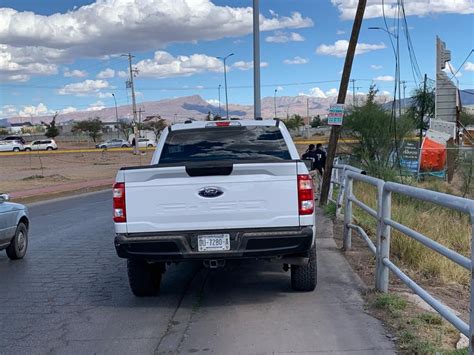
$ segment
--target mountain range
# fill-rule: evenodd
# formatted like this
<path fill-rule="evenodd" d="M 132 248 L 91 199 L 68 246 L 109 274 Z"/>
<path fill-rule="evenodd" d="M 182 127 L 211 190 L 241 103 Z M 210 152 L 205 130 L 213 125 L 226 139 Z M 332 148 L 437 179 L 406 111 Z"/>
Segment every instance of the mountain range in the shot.
<path fill-rule="evenodd" d="M 208 102 L 198 95 L 138 103 L 137 110 L 141 111 L 141 120 L 149 116 L 159 116 L 171 122 L 182 122 L 187 119 L 192 118 L 198 120 L 205 120 L 208 113 L 219 114 L 219 108 L 218 104 Z M 262 118 L 271 118 L 275 117 L 275 102 L 276 100 L 276 116 L 282 118 L 296 114 L 306 116 L 309 111 L 310 117 L 327 114 L 330 105 L 336 103 L 336 96 L 320 98 L 300 95 L 301 96 L 278 96 L 274 101 L 274 97 L 266 97 L 262 99 Z M 98 117 L 104 122 L 111 122 L 116 121 L 116 114 L 115 107 L 110 107 L 91 111 L 81 111 L 59 114 L 57 120 L 59 124 L 71 121 L 78 121 Z M 253 105 L 246 105 L 229 103 L 229 116 L 244 119 L 253 119 Z M 132 108 L 130 104 L 116 107 L 119 119 L 132 119 Z M 464 106 L 474 105 L 474 90 L 461 90 L 461 101 Z M 6 119 L 0 119 L 0 126 L 5 125 L 7 121 L 11 123 L 26 122 L 24 117 L 14 117 Z M 34 125 L 43 121 L 47 122 L 52 119 L 52 115 L 28 118 Z M 379 95 L 376 100 L 389 108 L 392 97 Z M 366 98 L 362 95 L 357 95 L 355 104 L 361 104 Z M 225 104 L 222 103 L 220 109 L 221 116 L 226 117 Z M 352 105 L 352 95 L 348 95 L 346 101 L 347 105 Z M 405 99 L 407 106 L 411 99 Z"/>

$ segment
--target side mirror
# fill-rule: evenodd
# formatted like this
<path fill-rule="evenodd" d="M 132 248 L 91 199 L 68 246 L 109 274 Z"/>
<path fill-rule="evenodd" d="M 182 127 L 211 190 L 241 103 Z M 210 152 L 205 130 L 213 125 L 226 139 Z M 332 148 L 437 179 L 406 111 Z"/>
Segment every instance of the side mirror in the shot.
<path fill-rule="evenodd" d="M 0 194 L 0 203 L 6 202 L 10 200 L 10 196 L 8 194 L 4 193 Z"/>
<path fill-rule="evenodd" d="M 312 170 L 313 160 L 314 159 L 308 158 L 307 159 L 303 159 L 303 161 L 305 164 L 308 170 Z"/>

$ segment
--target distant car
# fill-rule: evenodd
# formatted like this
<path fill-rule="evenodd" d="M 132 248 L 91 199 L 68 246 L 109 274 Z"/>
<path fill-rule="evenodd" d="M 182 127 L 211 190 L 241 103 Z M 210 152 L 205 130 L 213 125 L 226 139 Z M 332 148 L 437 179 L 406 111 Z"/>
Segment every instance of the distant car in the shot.
<path fill-rule="evenodd" d="M 138 147 L 141 148 L 149 148 L 156 147 L 156 142 L 153 140 L 145 138 L 139 138 L 138 141 Z"/>
<path fill-rule="evenodd" d="M 25 256 L 28 244 L 29 217 L 27 208 L 23 205 L 9 202 L 9 196 L 6 194 L 0 194 L 0 250 L 6 249 L 7 256 L 13 260 L 20 259 Z"/>
<path fill-rule="evenodd" d="M 25 145 L 26 143 L 25 139 L 21 136 L 7 136 L 3 138 L 0 140 L 7 141 L 18 141 L 22 144 Z"/>
<path fill-rule="evenodd" d="M 113 139 L 106 141 L 98 144 L 97 143 L 96 148 L 104 149 L 113 148 L 126 148 L 131 146 L 126 140 L 120 139 Z"/>
<path fill-rule="evenodd" d="M 24 150 L 26 151 L 51 150 L 55 150 L 59 149 L 55 141 L 51 139 L 46 139 L 48 140 L 36 140 L 24 146 Z"/>
<path fill-rule="evenodd" d="M 17 152 L 25 150 L 23 145 L 20 141 L 8 140 L 3 140 L 5 141 L 0 141 L 0 152 L 10 151 Z"/>

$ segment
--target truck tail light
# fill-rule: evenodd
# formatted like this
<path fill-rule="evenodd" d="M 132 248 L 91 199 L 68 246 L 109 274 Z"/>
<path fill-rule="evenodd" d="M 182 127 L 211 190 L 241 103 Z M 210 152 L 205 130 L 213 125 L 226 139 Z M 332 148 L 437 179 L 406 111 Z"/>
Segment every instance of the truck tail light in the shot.
<path fill-rule="evenodd" d="M 126 217 L 126 213 L 125 190 L 125 183 L 115 183 L 113 187 L 113 221 L 116 223 L 123 223 L 127 221 Z"/>
<path fill-rule="evenodd" d="M 307 174 L 302 175 L 298 175 L 297 179 L 298 187 L 298 195 L 299 211 L 299 215 L 309 215 L 313 214 L 314 210 L 314 193 L 313 182 L 311 176 Z"/>

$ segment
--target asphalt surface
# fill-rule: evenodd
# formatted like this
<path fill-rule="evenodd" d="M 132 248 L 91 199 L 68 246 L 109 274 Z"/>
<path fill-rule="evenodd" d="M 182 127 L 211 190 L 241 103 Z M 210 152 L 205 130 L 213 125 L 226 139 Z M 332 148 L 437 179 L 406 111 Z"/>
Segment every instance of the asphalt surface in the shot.
<path fill-rule="evenodd" d="M 117 257 L 114 250 L 110 192 L 102 192 L 43 204 L 30 207 L 31 220 L 30 243 L 26 258 L 20 261 L 9 261 L 4 252 L 0 252 L 0 354 L 171 354 L 175 353 L 238 354 L 310 353 L 393 354 L 394 349 L 379 321 L 366 313 L 360 293 L 361 283 L 334 244 L 329 221 L 319 216 L 318 254 L 319 276 L 317 291 L 310 293 L 295 293 L 290 288 L 289 273 L 285 273 L 280 265 L 254 261 L 230 265 L 220 270 L 206 270 L 195 264 L 172 265 L 164 276 L 160 295 L 154 298 L 138 299 L 129 291 L 124 260 Z"/>

